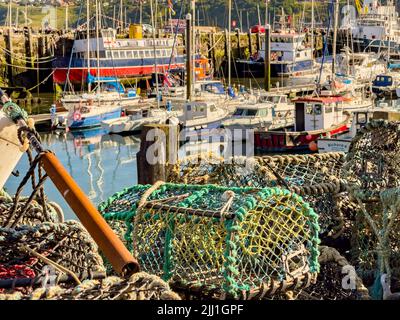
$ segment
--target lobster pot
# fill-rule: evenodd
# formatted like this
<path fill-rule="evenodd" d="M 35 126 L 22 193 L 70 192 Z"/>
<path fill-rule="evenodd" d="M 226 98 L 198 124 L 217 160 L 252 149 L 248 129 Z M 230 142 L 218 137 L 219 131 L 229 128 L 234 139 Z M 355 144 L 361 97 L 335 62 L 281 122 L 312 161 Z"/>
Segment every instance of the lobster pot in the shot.
<path fill-rule="evenodd" d="M 20 149 L 21 144 L 18 139 L 17 132 L 17 125 L 13 122 L 0 110 L 0 156 L 1 154 L 0 163 L 0 189 L 2 189 L 5 183 L 23 154 Z"/>
<path fill-rule="evenodd" d="M 315 280 L 318 269 L 318 226 L 316 214 L 301 197 L 286 190 L 275 188 L 256 189 L 252 188 L 229 188 L 212 185 L 182 185 L 162 183 L 151 186 L 138 186 L 124 190 L 99 207 L 103 215 L 112 226 L 124 220 L 127 225 L 124 238 L 128 246 L 139 260 L 143 270 L 156 275 L 171 283 L 174 287 L 189 291 L 208 292 L 222 297 L 243 298 L 257 298 L 296 288 L 306 287 Z"/>

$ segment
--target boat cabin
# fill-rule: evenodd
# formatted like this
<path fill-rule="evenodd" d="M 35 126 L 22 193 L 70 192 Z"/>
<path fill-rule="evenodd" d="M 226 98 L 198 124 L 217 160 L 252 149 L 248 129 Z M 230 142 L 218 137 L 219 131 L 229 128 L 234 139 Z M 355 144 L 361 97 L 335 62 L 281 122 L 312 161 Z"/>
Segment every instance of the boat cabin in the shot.
<path fill-rule="evenodd" d="M 260 94 L 258 101 L 262 103 L 267 102 L 271 103 L 275 105 L 280 104 L 286 104 L 288 103 L 288 99 L 286 95 L 284 94 L 262 94 L 261 96 Z"/>
<path fill-rule="evenodd" d="M 388 87 L 393 85 L 393 79 L 392 75 L 379 74 L 381 75 L 377 75 L 375 79 L 373 81 L 372 85 L 376 87 Z"/>
<path fill-rule="evenodd" d="M 203 118 L 208 118 L 212 119 L 214 114 L 216 115 L 218 112 L 218 110 L 215 104 L 211 102 L 199 101 L 194 101 L 186 104 L 185 103 L 184 112 L 184 121 L 193 120 Z"/>
<path fill-rule="evenodd" d="M 250 105 L 252 104 L 248 104 L 246 105 L 241 105 L 239 108 L 238 106 L 233 114 L 234 119 L 235 118 L 250 117 L 260 117 L 264 118 L 268 116 L 270 116 L 272 121 L 272 115 L 269 109 L 271 109 L 271 106 L 267 104 L 258 104 Z"/>
<path fill-rule="evenodd" d="M 336 96 L 330 97 L 305 97 L 294 100 L 295 104 L 295 131 L 301 132 L 302 131 L 309 131 L 325 129 L 338 124 L 344 120 L 343 109 L 343 103 L 346 99 L 344 97 Z"/>

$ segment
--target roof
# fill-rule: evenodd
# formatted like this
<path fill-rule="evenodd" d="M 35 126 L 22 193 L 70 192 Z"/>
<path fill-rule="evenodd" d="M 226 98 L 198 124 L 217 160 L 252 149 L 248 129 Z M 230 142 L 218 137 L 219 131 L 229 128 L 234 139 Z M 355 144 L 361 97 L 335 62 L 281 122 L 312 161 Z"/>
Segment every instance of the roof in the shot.
<path fill-rule="evenodd" d="M 301 97 L 291 100 L 294 102 L 313 102 L 328 103 L 341 102 L 349 100 L 344 97 L 340 96 L 322 96 L 320 97 Z"/>

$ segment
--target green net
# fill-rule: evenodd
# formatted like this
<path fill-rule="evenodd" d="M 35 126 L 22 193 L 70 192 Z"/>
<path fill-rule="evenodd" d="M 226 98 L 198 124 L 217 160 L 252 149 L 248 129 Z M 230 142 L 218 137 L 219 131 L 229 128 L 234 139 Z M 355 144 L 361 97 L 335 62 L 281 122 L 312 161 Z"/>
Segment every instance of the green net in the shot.
<path fill-rule="evenodd" d="M 351 216 L 355 213 L 350 209 L 354 207 L 346 192 L 346 182 L 340 177 L 345 157 L 344 153 L 333 152 L 331 153 L 296 155 L 281 155 L 257 157 L 233 157 L 225 159 L 216 156 L 211 153 L 192 156 L 182 159 L 170 173 L 168 178 L 170 182 L 205 184 L 211 183 L 229 187 L 249 187 L 262 188 L 279 186 L 301 195 L 311 206 L 319 216 L 320 236 L 323 242 L 330 245 L 340 242 L 343 247 L 343 251 L 348 250 L 350 230 L 348 212 Z M 348 207 L 344 211 L 340 209 L 344 207 Z"/>
<path fill-rule="evenodd" d="M 173 284 L 175 288 L 225 296 L 253 298 L 270 295 L 296 287 L 306 287 L 314 280 L 318 269 L 318 227 L 317 216 L 309 205 L 298 195 L 279 188 L 269 188 L 259 189 L 251 188 L 221 187 L 214 185 L 186 185 L 167 183 L 158 183 L 152 186 L 136 186 L 125 190 L 110 198 L 107 202 L 100 205 L 99 209 L 113 228 L 125 224 L 123 236 L 120 229 L 116 230 L 124 239 L 128 247 L 139 260 L 142 269 L 147 272 L 158 275 Z"/>

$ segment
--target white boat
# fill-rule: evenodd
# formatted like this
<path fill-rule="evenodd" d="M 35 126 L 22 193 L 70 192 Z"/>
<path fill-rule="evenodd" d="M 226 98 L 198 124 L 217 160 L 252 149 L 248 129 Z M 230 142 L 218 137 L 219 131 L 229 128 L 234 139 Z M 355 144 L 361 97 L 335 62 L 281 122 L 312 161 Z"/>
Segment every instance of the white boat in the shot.
<path fill-rule="evenodd" d="M 249 130 L 259 128 L 261 127 L 271 129 L 276 129 L 291 126 L 294 124 L 294 104 L 288 103 L 286 95 L 282 94 L 261 93 L 246 102 L 239 104 L 231 117 L 223 121 L 221 125 L 225 128 L 232 130 Z"/>
<path fill-rule="evenodd" d="M 69 108 L 67 117 L 66 122 L 66 126 L 70 129 L 83 129 L 97 127 L 101 126 L 101 122 L 106 120 L 120 118 L 122 109 L 120 104 L 117 102 L 105 104 L 96 102 L 90 100 L 85 103 L 80 103 Z"/>
<path fill-rule="evenodd" d="M 339 135 L 334 138 L 328 136 L 319 138 L 317 141 L 318 153 L 332 152 L 348 152 L 350 146 L 353 139 L 361 127 L 365 126 L 371 119 L 377 119 L 400 120 L 400 111 L 393 108 L 378 108 L 372 109 L 368 109 L 354 112 L 353 115 L 351 125 L 349 131 Z"/>
<path fill-rule="evenodd" d="M 211 101 L 192 101 L 186 103 L 184 107 L 183 116 L 178 117 L 180 122 L 184 128 L 191 130 L 209 129 L 218 128 L 222 121 L 224 119 L 229 115 L 229 111 L 227 107 L 223 105 L 217 106 L 215 102 Z"/>
<path fill-rule="evenodd" d="M 142 108 L 132 111 L 130 115 L 122 117 L 118 119 L 114 119 L 102 121 L 101 125 L 103 129 L 111 133 L 131 133 L 140 132 L 143 128 L 144 125 L 154 123 L 165 123 L 167 119 L 172 117 L 176 117 L 180 115 L 177 111 L 167 111 L 166 109 L 158 108 Z"/>
<path fill-rule="evenodd" d="M 342 51 L 344 51 L 341 54 L 337 55 L 336 64 L 336 74 L 340 76 L 347 76 L 357 81 L 365 82 L 369 82 L 378 74 L 385 72 L 386 66 L 385 62 L 380 59 L 379 55 L 373 52 L 363 52 L 353 53 L 349 48 L 345 47 Z"/>

